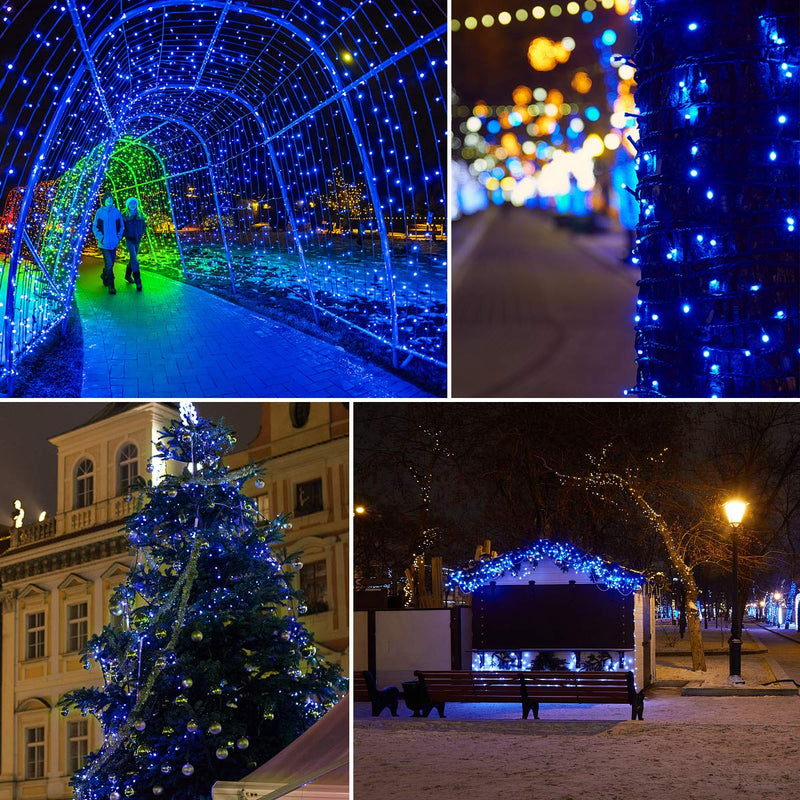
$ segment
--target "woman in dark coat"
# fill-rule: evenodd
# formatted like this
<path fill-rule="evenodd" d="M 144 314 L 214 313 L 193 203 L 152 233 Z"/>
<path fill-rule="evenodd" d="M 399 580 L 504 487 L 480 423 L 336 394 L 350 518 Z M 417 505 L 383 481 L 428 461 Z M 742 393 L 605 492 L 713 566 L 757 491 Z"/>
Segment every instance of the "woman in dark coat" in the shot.
<path fill-rule="evenodd" d="M 125 278 L 128 283 L 136 283 L 137 291 L 141 292 L 142 288 L 138 255 L 139 248 L 146 229 L 146 221 L 138 206 L 138 200 L 132 196 L 126 202 L 126 209 L 122 216 L 124 228 L 124 236 L 126 240 L 130 258 L 126 271 Z"/>

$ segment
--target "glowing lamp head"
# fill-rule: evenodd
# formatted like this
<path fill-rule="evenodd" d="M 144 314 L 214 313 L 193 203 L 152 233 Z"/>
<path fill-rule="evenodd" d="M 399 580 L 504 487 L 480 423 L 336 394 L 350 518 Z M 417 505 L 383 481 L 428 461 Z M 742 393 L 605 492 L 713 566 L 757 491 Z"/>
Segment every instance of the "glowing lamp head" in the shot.
<path fill-rule="evenodd" d="M 747 507 L 748 503 L 738 500 L 730 500 L 724 504 L 724 509 L 730 525 L 733 527 L 737 527 L 741 525 L 744 514 Z"/>
<path fill-rule="evenodd" d="M 781 592 L 776 591 L 773 595 L 773 599 L 777 602 L 781 600 L 782 596 Z"/>
<path fill-rule="evenodd" d="M 363 506 L 359 505 L 354 508 L 355 515 L 356 514 L 361 515 L 365 514 L 366 510 L 367 509 Z"/>

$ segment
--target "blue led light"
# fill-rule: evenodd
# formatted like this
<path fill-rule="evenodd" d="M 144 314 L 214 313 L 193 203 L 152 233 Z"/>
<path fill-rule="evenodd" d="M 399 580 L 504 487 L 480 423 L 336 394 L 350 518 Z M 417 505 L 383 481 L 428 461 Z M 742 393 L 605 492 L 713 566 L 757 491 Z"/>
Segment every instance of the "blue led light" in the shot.
<path fill-rule="evenodd" d="M 693 22 L 688 25 L 688 29 L 689 31 L 693 31 L 697 30 L 698 27 L 697 23 Z"/>
<path fill-rule="evenodd" d="M 600 117 L 600 113 L 599 109 L 594 106 L 587 106 L 584 112 L 586 118 L 591 121 L 597 121 Z"/>
<path fill-rule="evenodd" d="M 14 360 L 69 311 L 83 254 L 95 245 L 90 230 L 98 193 L 113 188 L 117 204 L 134 195 L 152 222 L 140 255 L 143 267 L 261 307 L 267 297 L 294 309 L 286 322 L 335 324 L 343 335 L 369 341 L 395 365 L 428 362 L 443 368 L 446 355 L 446 3 L 423 0 L 336 3 L 313 0 L 267 3 L 250 0 L 136 0 L 44 3 L 2 25 L 0 51 L 11 57 L 10 40 L 18 44 L 15 62 L 5 61 L 0 109 L 5 130 L 0 161 L 0 217 L 25 221 L 13 229 L 1 226 L 0 251 L 8 256 L 1 275 L 5 317 L 0 340 L 0 378 L 14 371 Z M 43 265 L 34 264 L 21 231 L 29 234 Z M 147 159 L 139 158 L 138 147 L 150 148 Z"/>
<path fill-rule="evenodd" d="M 761 341 L 765 343 L 767 343 L 770 341 L 770 337 L 767 333 L 763 333 L 761 337 Z"/>
<path fill-rule="evenodd" d="M 771 151 L 769 154 L 769 157 L 770 161 L 775 161 L 777 157 L 777 153 L 775 151 Z"/>
<path fill-rule="evenodd" d="M 706 196 L 709 200 L 713 199 L 714 195 L 713 191 L 710 189 L 706 191 Z"/>
<path fill-rule="evenodd" d="M 617 564 L 609 563 L 597 556 L 592 556 L 579 550 L 571 544 L 553 540 L 541 539 L 529 545 L 492 558 L 482 560 L 473 566 L 453 571 L 446 580 L 446 586 L 451 589 L 457 587 L 464 593 L 472 593 L 505 575 L 516 576 L 527 573 L 530 566 L 534 568 L 544 559 L 550 559 L 563 569 L 586 574 L 592 582 L 616 590 L 625 595 L 631 594 L 643 585 L 644 580 L 641 574 L 625 569 Z"/>
<path fill-rule="evenodd" d="M 501 129 L 501 125 L 499 121 L 494 119 L 487 122 L 487 129 L 489 133 L 493 134 L 497 134 Z"/>
<path fill-rule="evenodd" d="M 787 120 L 787 119 L 786 115 L 781 114 L 778 118 L 778 122 L 781 124 L 785 124 Z"/>
<path fill-rule="evenodd" d="M 606 29 L 603 33 L 601 38 L 603 43 L 607 46 L 610 46 L 616 43 L 617 39 L 617 35 L 615 31 L 611 29 Z"/>
<path fill-rule="evenodd" d="M 691 306 L 689 304 L 685 304 L 682 306 L 682 310 L 684 314 L 689 314 L 691 310 Z"/>
<path fill-rule="evenodd" d="M 704 349 L 706 350 L 703 350 L 702 354 L 704 358 L 709 358 L 710 356 L 710 352 L 708 349 Z"/>
<path fill-rule="evenodd" d="M 583 23 L 587 24 L 592 22 L 595 16 L 589 11 L 583 11 L 581 15 L 581 19 Z"/>

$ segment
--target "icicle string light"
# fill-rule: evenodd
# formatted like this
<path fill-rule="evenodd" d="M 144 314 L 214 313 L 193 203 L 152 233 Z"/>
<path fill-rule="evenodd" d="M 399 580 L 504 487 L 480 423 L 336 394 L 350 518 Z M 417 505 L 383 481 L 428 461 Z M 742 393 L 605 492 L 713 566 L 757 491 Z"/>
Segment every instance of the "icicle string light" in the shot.
<path fill-rule="evenodd" d="M 616 590 L 625 595 L 631 594 L 644 584 L 644 576 L 602 559 L 585 553 L 568 543 L 543 539 L 492 559 L 487 559 L 465 569 L 453 572 L 447 579 L 448 588 L 457 588 L 464 593 L 470 593 L 506 574 L 517 575 L 525 564 L 536 564 L 543 559 L 550 559 L 565 571 L 571 570 L 588 575 L 592 582 Z"/>
<path fill-rule="evenodd" d="M 293 308 L 300 303 L 387 346 L 396 364 L 413 357 L 444 367 L 446 360 L 446 245 L 444 233 L 446 102 L 445 4 L 434 0 L 365 0 L 348 9 L 327 0 L 275 0 L 267 6 L 244 0 L 107 0 L 83 6 L 72 0 L 63 4 L 28 4 L 7 12 L 0 34 L 0 48 L 8 60 L 0 65 L 0 121 L 12 133 L 0 148 L 0 257 L 4 266 L 0 291 L 4 309 L 1 376 L 14 376 L 19 355 L 34 346 L 68 312 L 82 255 L 95 247 L 88 230 L 100 191 L 111 191 L 118 207 L 131 195 L 154 224 L 140 256 L 144 267 L 218 291 Z M 41 267 L 52 276 L 58 291 L 50 287 Z"/>
<path fill-rule="evenodd" d="M 800 125 L 797 102 L 800 80 L 800 14 L 795 0 L 754 0 L 738 3 L 698 3 L 693 0 L 640 0 L 631 18 L 640 25 L 635 54 L 639 137 L 637 162 L 640 209 L 636 258 L 643 271 L 635 317 L 638 376 L 633 393 L 640 396 L 700 397 L 797 396 L 800 389 L 800 241 L 795 223 L 800 212 Z"/>

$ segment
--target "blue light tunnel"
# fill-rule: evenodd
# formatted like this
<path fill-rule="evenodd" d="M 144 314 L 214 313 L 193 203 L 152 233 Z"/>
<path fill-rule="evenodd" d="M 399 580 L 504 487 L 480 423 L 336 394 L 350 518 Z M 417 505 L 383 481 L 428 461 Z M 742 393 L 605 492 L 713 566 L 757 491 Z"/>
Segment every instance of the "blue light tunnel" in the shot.
<path fill-rule="evenodd" d="M 45 6 L 31 2 L 3 9 L 0 51 L 7 54 L 0 72 L 0 131 L 8 134 L 0 152 L 0 297 L 4 304 L 0 374 L 13 380 L 18 360 L 69 315 L 80 265 L 95 250 L 90 230 L 100 191 L 111 190 L 119 207 L 128 195 L 138 196 L 153 226 L 142 256 L 143 267 L 232 296 L 243 296 L 279 308 L 308 308 L 314 319 L 330 318 L 385 348 L 396 367 L 416 358 L 444 368 L 446 355 L 445 130 L 445 9 L 437 0 L 270 0 L 267 6 L 245 0 L 153 1 L 105 0 L 83 4 L 68 0 Z"/>

